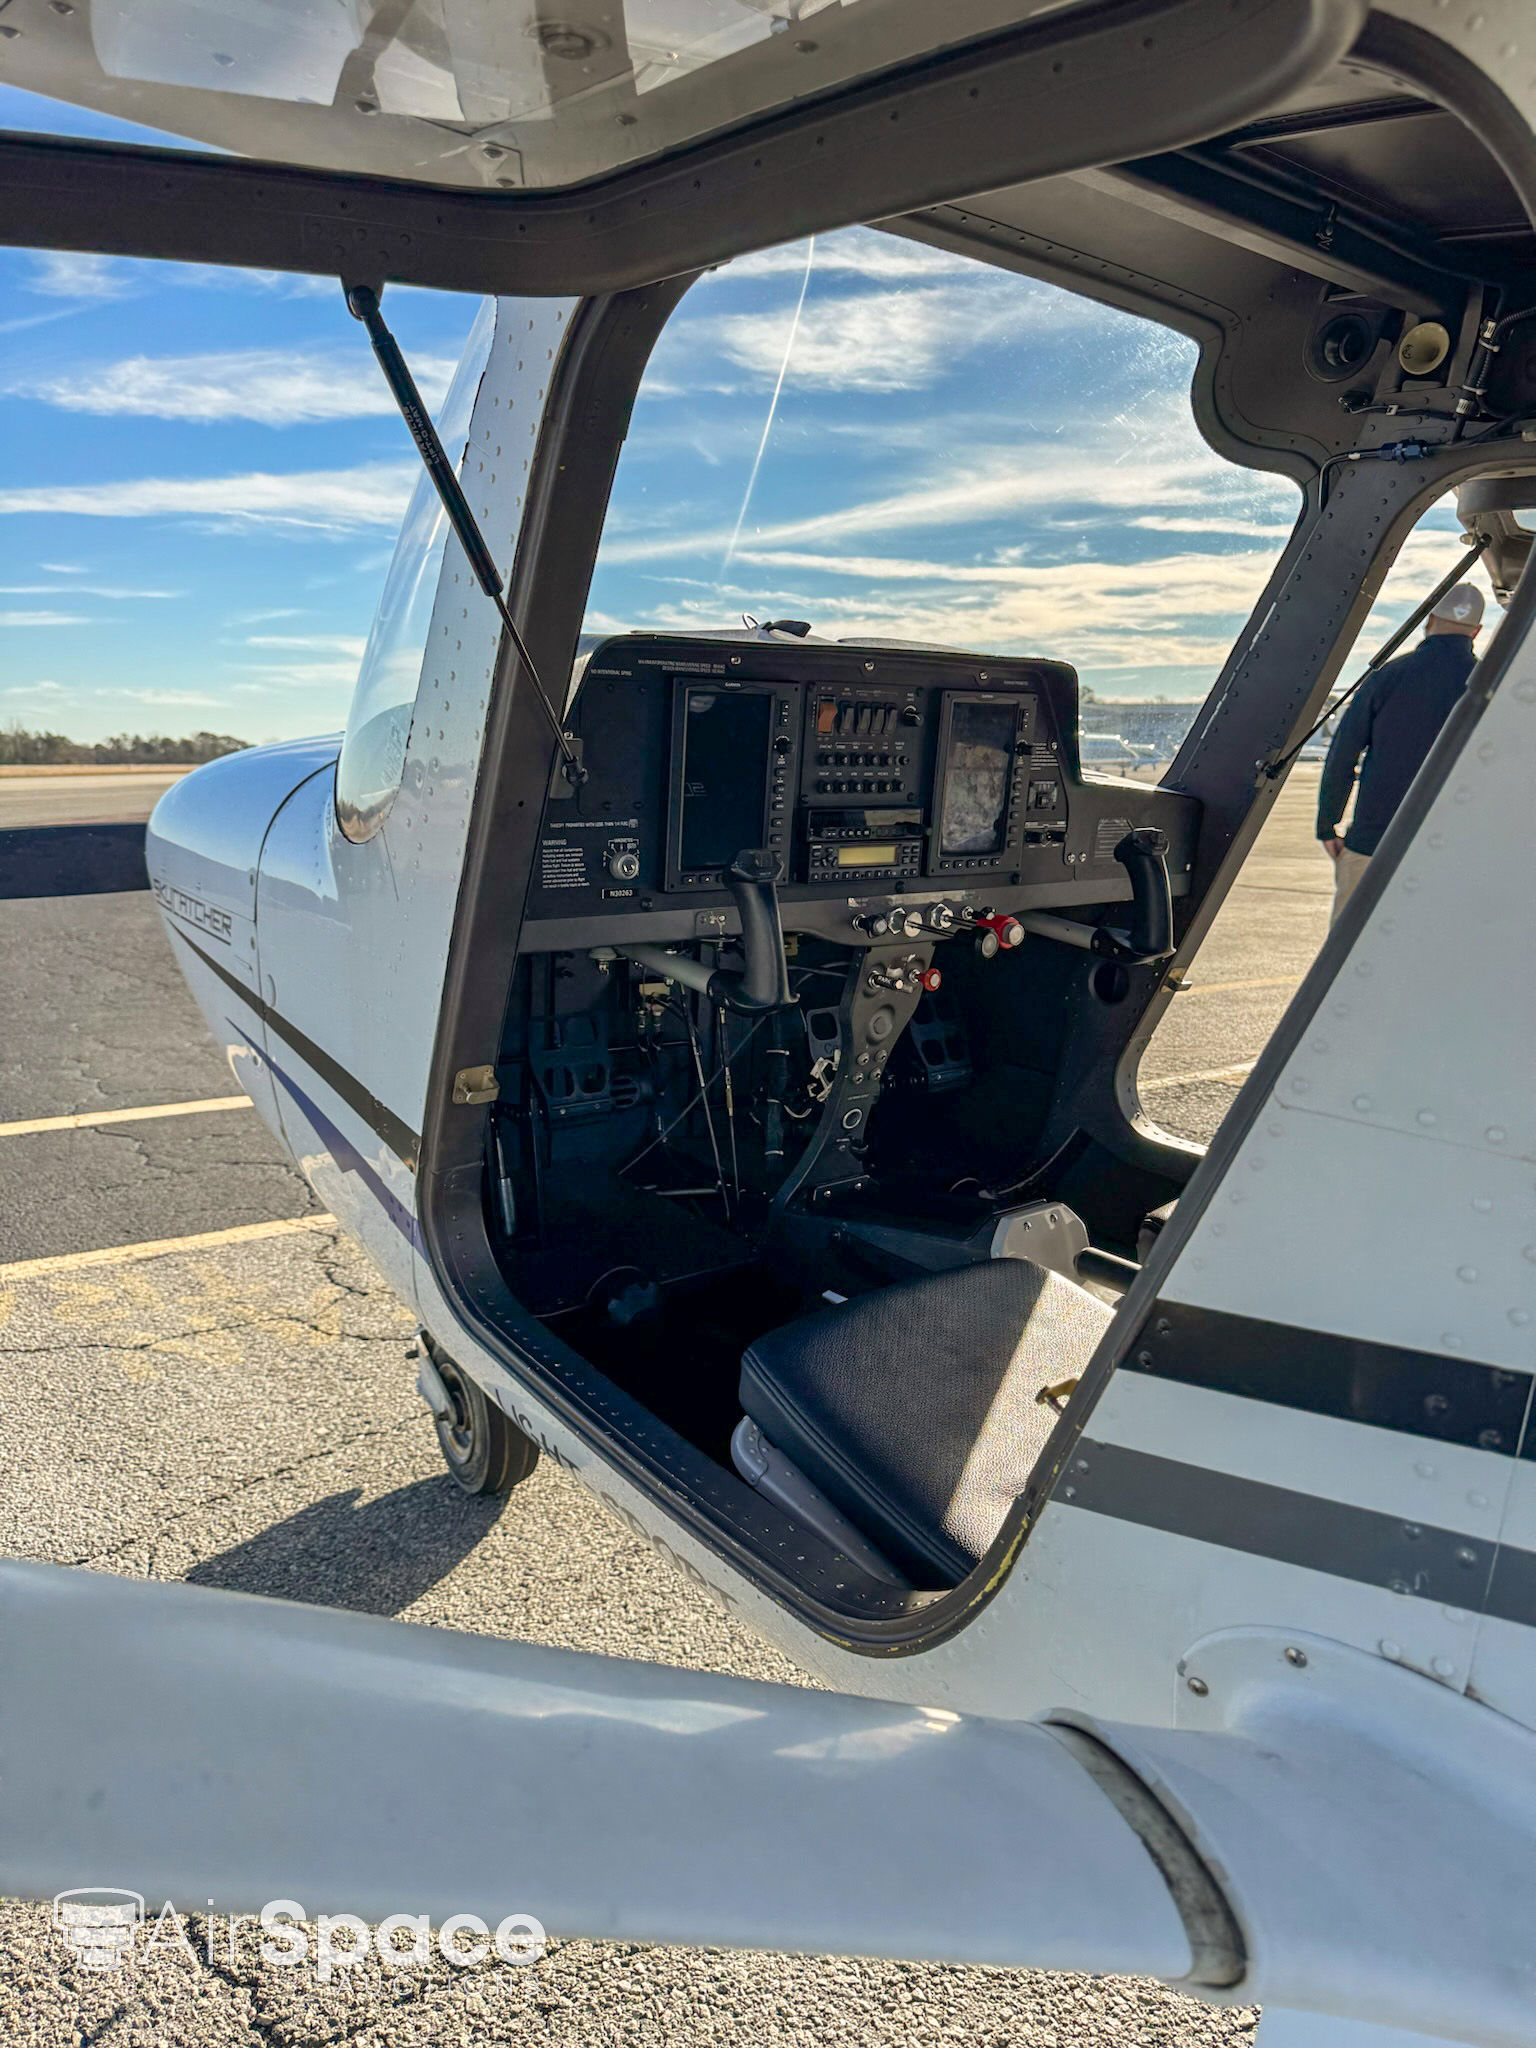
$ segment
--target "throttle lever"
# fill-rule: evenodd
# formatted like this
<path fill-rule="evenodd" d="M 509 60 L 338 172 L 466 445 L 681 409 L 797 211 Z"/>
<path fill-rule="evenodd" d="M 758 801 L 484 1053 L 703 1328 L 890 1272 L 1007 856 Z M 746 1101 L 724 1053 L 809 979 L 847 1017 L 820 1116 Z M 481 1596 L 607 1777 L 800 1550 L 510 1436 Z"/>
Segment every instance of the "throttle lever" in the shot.
<path fill-rule="evenodd" d="M 779 857 L 769 849 L 742 850 L 724 870 L 723 880 L 736 905 L 741 924 L 744 971 L 739 975 L 718 971 L 710 978 L 710 1000 L 738 1014 L 762 1014 L 792 1006 L 796 1000 L 791 990 L 776 887 L 783 871 Z"/>

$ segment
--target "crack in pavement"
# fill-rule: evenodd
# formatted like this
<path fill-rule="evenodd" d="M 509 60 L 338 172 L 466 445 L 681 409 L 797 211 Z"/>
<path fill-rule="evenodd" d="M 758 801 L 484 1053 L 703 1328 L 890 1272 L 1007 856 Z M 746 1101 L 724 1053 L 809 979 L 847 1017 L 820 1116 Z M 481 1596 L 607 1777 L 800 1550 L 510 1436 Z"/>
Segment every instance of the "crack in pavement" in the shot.
<path fill-rule="evenodd" d="M 285 1327 L 302 1330 L 320 1339 L 364 1343 L 407 1343 L 408 1331 L 371 1332 L 328 1326 L 295 1312 L 275 1311 L 231 1323 L 209 1323 L 182 1330 L 165 1332 L 141 1339 L 107 1339 L 69 1338 L 31 1344 L 0 1343 L 0 1356 L 54 1356 L 63 1351 L 142 1354 L 183 1344 L 202 1336 L 235 1334 L 246 1330 L 259 1335 Z"/>
<path fill-rule="evenodd" d="M 66 1565 L 88 1567 L 116 1559 L 140 1544 L 152 1543 L 177 1525 L 213 1509 L 235 1503 L 260 1487 L 295 1475 L 311 1465 L 336 1456 L 360 1444 L 384 1440 L 420 1428 L 422 1418 L 414 1414 L 380 1427 L 360 1430 L 281 1465 L 245 1479 L 221 1493 L 209 1495 L 173 1513 L 159 1516 L 152 1534 L 135 1534 L 104 1548 L 63 1560 Z M 154 1576 L 147 1570 L 143 1576 Z"/>

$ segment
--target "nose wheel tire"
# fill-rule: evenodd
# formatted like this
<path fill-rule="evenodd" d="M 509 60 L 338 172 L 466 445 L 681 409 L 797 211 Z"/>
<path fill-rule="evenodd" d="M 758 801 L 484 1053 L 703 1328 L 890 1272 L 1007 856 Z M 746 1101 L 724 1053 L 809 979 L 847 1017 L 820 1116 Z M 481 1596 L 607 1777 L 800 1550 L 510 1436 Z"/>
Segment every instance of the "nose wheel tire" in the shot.
<path fill-rule="evenodd" d="M 469 1495 L 505 1495 L 530 1476 L 539 1459 L 539 1446 L 491 1403 L 479 1385 L 439 1351 L 433 1361 L 449 1400 L 450 1414 L 434 1419 L 437 1436 L 447 1467 L 456 1484 Z"/>

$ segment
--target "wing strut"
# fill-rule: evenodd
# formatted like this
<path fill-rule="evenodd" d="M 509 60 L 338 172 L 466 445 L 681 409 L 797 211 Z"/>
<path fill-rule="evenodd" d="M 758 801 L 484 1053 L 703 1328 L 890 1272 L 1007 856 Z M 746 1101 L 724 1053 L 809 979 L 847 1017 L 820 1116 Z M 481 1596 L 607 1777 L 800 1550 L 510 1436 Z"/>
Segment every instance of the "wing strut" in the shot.
<path fill-rule="evenodd" d="M 569 783 L 580 784 L 587 776 L 544 685 L 504 595 L 504 581 L 400 349 L 381 312 L 378 292 L 367 285 L 344 287 L 348 309 L 364 326 L 385 378 L 477 581 L 496 609 L 529 676 L 562 755 L 562 772 Z"/>

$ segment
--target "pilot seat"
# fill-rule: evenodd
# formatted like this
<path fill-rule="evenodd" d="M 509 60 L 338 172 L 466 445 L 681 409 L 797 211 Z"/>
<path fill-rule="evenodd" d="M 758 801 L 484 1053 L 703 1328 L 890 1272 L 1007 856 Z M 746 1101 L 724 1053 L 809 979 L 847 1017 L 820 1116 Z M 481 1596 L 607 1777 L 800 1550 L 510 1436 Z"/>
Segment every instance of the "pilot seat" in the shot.
<path fill-rule="evenodd" d="M 766 1496 L 884 1577 L 920 1586 L 957 1584 L 985 1553 L 1024 1486 L 1058 1416 L 1065 1385 L 1082 1375 L 1114 1312 L 1087 1289 L 1024 1258 L 1004 1257 L 899 1282 L 768 1332 L 749 1347 L 742 1360 L 739 1397 L 746 1416 L 731 1445 L 738 1470 Z"/>

